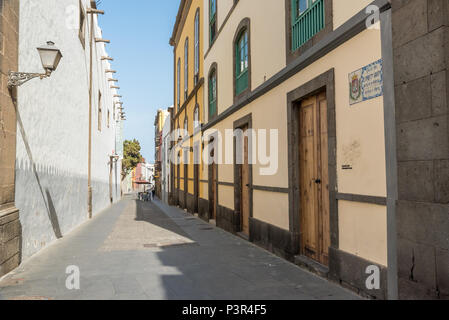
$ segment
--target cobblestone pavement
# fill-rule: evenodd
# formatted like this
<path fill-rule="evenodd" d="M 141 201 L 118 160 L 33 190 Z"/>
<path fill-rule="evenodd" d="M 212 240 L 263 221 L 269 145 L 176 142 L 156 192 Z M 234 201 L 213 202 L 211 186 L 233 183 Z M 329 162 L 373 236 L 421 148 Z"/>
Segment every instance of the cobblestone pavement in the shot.
<path fill-rule="evenodd" d="M 139 299 L 281 299 L 360 299 L 356 295 L 336 285 L 318 277 L 246 241 L 202 221 L 177 208 L 169 207 L 158 201 L 151 203 L 143 203 L 130 196 L 98 215 L 71 233 L 34 256 L 0 281 L 0 299 L 25 299 L 29 300 L 64 299 L 115 299 L 120 300 Z M 80 271 L 80 290 L 67 290 L 66 285 L 68 266 L 78 266 Z"/>

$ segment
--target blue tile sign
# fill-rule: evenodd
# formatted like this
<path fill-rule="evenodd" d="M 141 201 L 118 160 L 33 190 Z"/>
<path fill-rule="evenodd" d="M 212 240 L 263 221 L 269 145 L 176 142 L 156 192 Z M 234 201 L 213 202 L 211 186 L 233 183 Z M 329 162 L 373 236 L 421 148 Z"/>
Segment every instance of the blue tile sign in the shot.
<path fill-rule="evenodd" d="M 384 95 L 383 94 L 383 74 L 382 59 L 379 60 L 356 71 L 349 74 L 349 93 L 350 105 L 352 105 Z"/>

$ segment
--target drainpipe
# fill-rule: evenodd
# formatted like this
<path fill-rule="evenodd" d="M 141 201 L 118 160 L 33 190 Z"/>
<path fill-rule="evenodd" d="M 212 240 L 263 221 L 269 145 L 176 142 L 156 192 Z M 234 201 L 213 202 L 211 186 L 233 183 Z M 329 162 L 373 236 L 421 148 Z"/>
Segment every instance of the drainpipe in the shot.
<path fill-rule="evenodd" d="M 89 79 L 89 123 L 88 146 L 88 216 L 90 220 L 92 217 L 92 195 L 91 172 L 92 146 L 92 106 L 93 84 L 93 78 L 92 80 L 93 72 L 93 55 L 94 33 L 94 14 L 104 14 L 104 11 L 98 10 L 96 9 L 96 5 L 94 1 L 91 1 L 91 8 L 87 8 L 87 14 L 90 14 L 90 48 L 90 56 Z"/>

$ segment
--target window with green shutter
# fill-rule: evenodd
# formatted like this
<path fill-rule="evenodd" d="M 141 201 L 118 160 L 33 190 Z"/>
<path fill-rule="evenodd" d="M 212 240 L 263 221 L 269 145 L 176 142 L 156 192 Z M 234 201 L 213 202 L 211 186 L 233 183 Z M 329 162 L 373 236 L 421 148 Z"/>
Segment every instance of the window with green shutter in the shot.
<path fill-rule="evenodd" d="M 325 27 L 325 15 L 324 0 L 291 0 L 292 2 L 292 42 L 292 51 L 295 51 L 313 37 L 317 33 Z"/>
<path fill-rule="evenodd" d="M 209 78 L 209 118 L 211 118 L 216 115 L 217 111 L 217 75 L 216 70 L 213 70 L 210 75 Z"/>
<path fill-rule="evenodd" d="M 212 44 L 215 39 L 217 32 L 217 5 L 216 0 L 209 0 L 209 36 L 210 44 Z"/>
<path fill-rule="evenodd" d="M 235 65 L 236 71 L 236 80 L 235 78 L 236 83 L 235 88 L 236 86 L 236 96 L 238 95 L 248 88 L 248 79 L 249 81 L 248 72 L 248 33 L 246 29 L 244 29 L 239 36 L 235 45 L 236 55 L 236 67 Z"/>

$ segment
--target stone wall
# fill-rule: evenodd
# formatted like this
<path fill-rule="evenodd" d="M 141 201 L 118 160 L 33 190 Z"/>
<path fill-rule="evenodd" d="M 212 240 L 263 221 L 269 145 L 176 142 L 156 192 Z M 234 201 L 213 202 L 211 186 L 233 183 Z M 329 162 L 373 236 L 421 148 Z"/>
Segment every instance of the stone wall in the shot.
<path fill-rule="evenodd" d="M 396 107 L 398 171 L 398 190 L 399 194 L 397 206 L 399 298 L 404 299 L 424 298 L 428 299 L 449 298 L 449 128 L 448 124 L 449 64 L 449 0 L 392 0 L 392 17 Z"/>
<path fill-rule="evenodd" d="M 7 273 L 19 265 L 21 258 L 20 250 L 21 240 L 21 228 L 18 211 L 15 207 L 14 201 L 15 195 L 15 175 L 14 175 L 16 144 L 16 117 L 12 94 L 15 96 L 15 92 L 10 92 L 7 86 L 9 70 L 17 70 L 18 64 L 18 30 L 19 8 L 19 0 L 0 0 L 0 116 L 0 277 Z"/>

